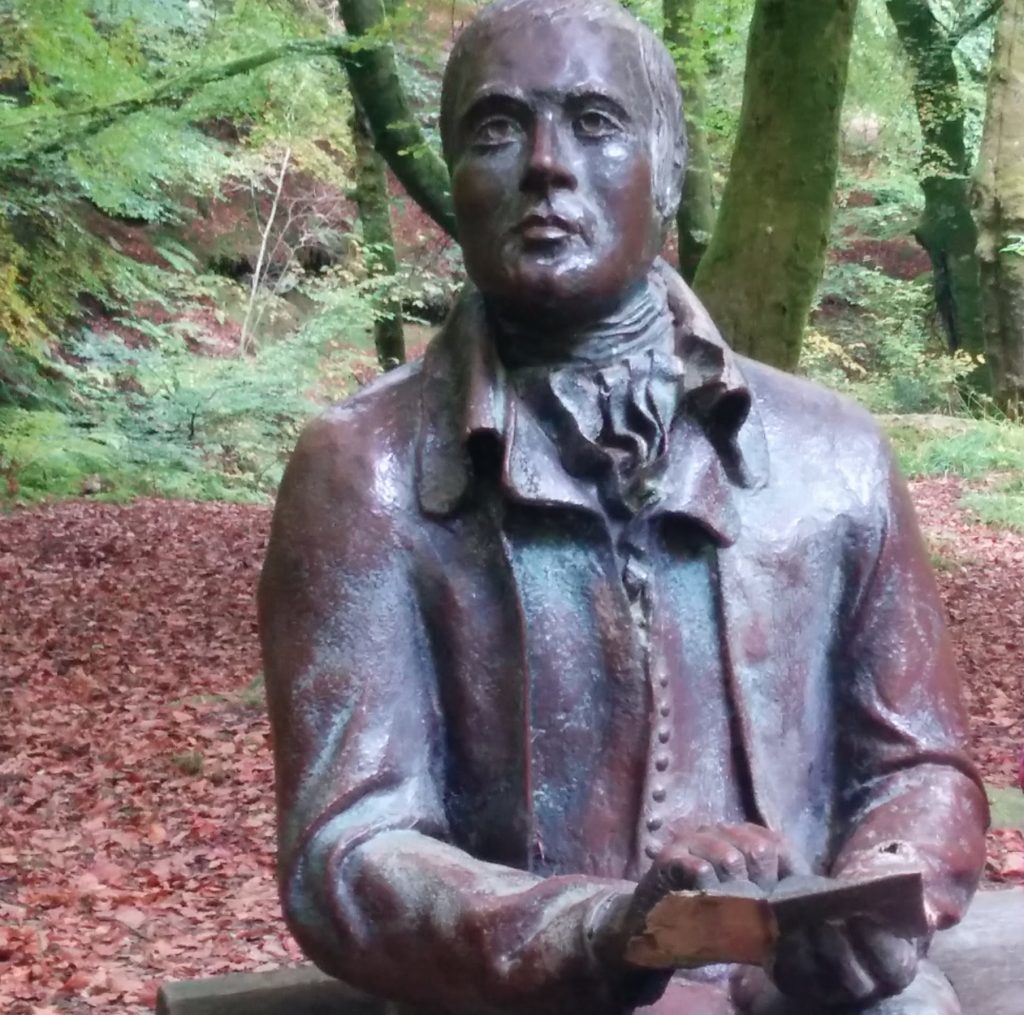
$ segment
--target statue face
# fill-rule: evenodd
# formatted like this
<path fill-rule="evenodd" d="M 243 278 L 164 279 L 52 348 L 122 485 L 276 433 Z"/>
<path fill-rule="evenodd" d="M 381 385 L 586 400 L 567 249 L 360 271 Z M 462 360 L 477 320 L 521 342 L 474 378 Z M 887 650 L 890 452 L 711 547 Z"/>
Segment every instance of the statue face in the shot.
<path fill-rule="evenodd" d="M 454 204 L 467 271 L 478 288 L 509 314 L 586 322 L 609 312 L 646 273 L 661 247 L 661 225 L 652 190 L 651 139 L 653 102 L 636 38 L 626 29 L 570 17 L 553 20 L 525 18 L 497 25 L 466 60 L 458 78 L 451 161 Z"/>

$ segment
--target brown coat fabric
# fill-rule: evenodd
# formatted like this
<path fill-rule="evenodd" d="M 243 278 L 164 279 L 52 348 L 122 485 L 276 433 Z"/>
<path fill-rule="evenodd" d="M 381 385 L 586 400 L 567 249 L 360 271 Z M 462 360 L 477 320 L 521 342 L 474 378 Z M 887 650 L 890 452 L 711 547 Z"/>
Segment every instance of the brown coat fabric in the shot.
<path fill-rule="evenodd" d="M 923 864 L 933 926 L 946 926 L 960 917 L 981 874 L 986 803 L 975 772 L 963 753 L 965 721 L 940 602 L 903 481 L 869 416 L 830 391 L 729 354 L 685 285 L 668 275 L 680 354 L 701 391 L 674 427 L 663 495 L 648 519 L 648 637 L 641 638 L 607 526 L 588 486 L 567 475 L 537 421 L 506 399 L 481 316 L 470 295 L 419 362 L 387 376 L 312 424 L 301 438 L 280 490 L 261 591 L 260 622 L 276 751 L 282 899 L 290 926 L 309 957 L 333 974 L 383 996 L 445 1010 L 613 1011 L 618 990 L 589 951 L 587 933 L 600 907 L 638 878 L 675 822 L 737 817 L 714 812 L 725 806 L 790 838 L 814 870 L 837 873 L 896 848 Z M 713 682 L 726 704 L 703 718 L 700 682 Z M 699 728 L 711 748 L 694 750 Z"/>

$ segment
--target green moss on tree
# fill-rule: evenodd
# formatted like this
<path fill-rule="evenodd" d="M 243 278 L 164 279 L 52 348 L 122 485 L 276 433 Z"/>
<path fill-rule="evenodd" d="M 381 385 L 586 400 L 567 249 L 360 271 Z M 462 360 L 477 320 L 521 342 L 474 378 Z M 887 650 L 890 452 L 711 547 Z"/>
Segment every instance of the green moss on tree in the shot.
<path fill-rule="evenodd" d="M 356 160 L 356 182 L 355 197 L 360 216 L 367 269 L 370 275 L 395 278 L 397 268 L 385 163 L 375 150 L 369 128 L 359 103 L 355 101 L 352 119 L 352 131 Z M 394 293 L 384 297 L 374 324 L 375 346 L 379 363 L 384 370 L 392 369 L 405 361 L 405 351 L 401 307 Z"/>
<path fill-rule="evenodd" d="M 977 185 L 985 348 L 992 373 L 994 396 L 1006 412 L 1018 418 L 1024 415 L 1024 0 L 1004 0 L 999 22 L 989 90 L 987 115 Z"/>
<path fill-rule="evenodd" d="M 338 7 L 347 31 L 360 45 L 345 54 L 344 60 L 354 91 L 365 112 L 378 153 L 384 158 L 411 197 L 449 234 L 454 235 L 455 225 L 449 187 L 448 171 L 441 157 L 428 143 L 416 121 L 399 79 L 394 50 L 388 33 L 387 12 L 383 0 L 340 0 Z"/>
<path fill-rule="evenodd" d="M 757 0 L 749 37 L 746 77 L 737 140 L 713 236 L 695 279 L 696 287 L 729 341 L 738 351 L 789 370 L 798 363 L 804 327 L 824 267 L 839 154 L 839 128 L 857 0 Z"/>
<path fill-rule="evenodd" d="M 941 26 L 927 0 L 887 0 L 887 6 L 913 74 L 913 92 L 924 146 L 918 174 L 926 204 L 915 236 L 928 254 L 932 265 L 936 303 L 951 350 L 963 349 L 974 355 L 983 351 L 979 263 L 976 254 L 978 234 L 970 209 L 970 160 L 965 140 L 965 117 L 954 53 L 956 38 Z"/>

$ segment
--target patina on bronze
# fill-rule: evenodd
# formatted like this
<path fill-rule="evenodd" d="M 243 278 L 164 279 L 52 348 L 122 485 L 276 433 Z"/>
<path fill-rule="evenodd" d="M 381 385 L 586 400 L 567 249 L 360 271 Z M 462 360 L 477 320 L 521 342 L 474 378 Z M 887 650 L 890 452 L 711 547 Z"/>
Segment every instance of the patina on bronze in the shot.
<path fill-rule="evenodd" d="M 657 255 L 676 204 L 685 146 L 674 67 L 659 41 L 611 2 L 511 0 L 486 7 L 457 43 L 444 81 L 442 123 L 462 246 L 472 283 L 421 361 L 386 376 L 309 426 L 282 482 L 260 593 L 260 622 L 276 753 L 282 899 L 289 924 L 306 953 L 325 970 L 361 988 L 429 1012 L 619 1013 L 641 1004 L 672 1015 L 823 1010 L 852 1003 L 872 1013 L 960 1011 L 944 977 L 923 959 L 931 933 L 960 919 L 980 878 L 987 810 L 977 775 L 963 751 L 965 721 L 941 607 L 903 481 L 869 416 L 829 391 L 731 354 L 691 291 Z M 857 918 L 786 929 L 768 970 L 725 966 L 674 975 L 630 966 L 626 944 L 667 891 L 752 882 L 767 891 L 788 874 L 854 878 L 901 870 L 922 872 L 929 932 L 909 940 Z"/>

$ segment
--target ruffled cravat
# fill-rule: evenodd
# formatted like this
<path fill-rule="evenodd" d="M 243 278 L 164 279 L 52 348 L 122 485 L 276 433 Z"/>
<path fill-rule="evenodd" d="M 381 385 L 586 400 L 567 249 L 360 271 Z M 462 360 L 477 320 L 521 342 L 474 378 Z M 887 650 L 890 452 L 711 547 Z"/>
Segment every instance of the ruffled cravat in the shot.
<path fill-rule="evenodd" d="M 659 500 L 659 478 L 664 474 L 670 429 L 681 404 L 683 365 L 677 356 L 663 349 L 647 349 L 602 367 L 570 367 L 552 372 L 534 368 L 517 371 L 512 380 L 521 398 L 531 407 L 555 444 L 564 468 L 575 476 L 593 478 L 607 510 L 620 517 L 632 517 Z"/>

